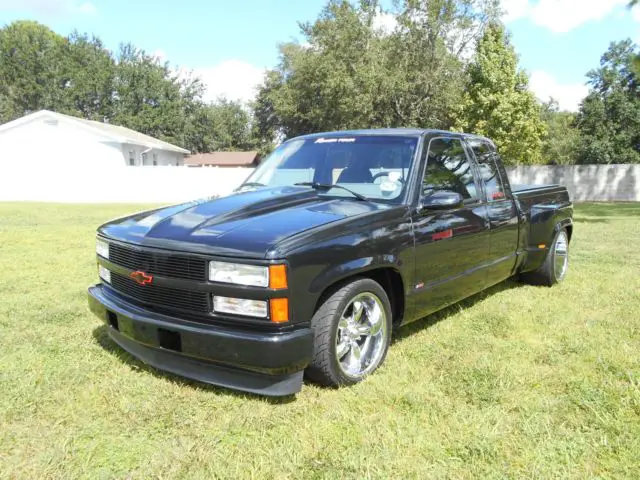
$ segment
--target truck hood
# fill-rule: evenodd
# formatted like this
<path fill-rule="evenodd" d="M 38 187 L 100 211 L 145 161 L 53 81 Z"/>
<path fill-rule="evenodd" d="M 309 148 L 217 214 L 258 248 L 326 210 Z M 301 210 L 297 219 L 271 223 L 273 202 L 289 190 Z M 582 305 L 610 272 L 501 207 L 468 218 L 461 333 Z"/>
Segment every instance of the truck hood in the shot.
<path fill-rule="evenodd" d="M 348 198 L 329 198 L 307 188 L 285 186 L 234 194 L 217 199 L 192 202 L 139 213 L 111 221 L 101 226 L 97 233 L 112 239 L 145 246 L 217 255 L 252 258 L 265 258 L 270 250 L 274 249 L 279 242 L 301 232 L 313 229 L 319 229 L 331 223 L 353 217 L 388 209 L 389 205 Z"/>

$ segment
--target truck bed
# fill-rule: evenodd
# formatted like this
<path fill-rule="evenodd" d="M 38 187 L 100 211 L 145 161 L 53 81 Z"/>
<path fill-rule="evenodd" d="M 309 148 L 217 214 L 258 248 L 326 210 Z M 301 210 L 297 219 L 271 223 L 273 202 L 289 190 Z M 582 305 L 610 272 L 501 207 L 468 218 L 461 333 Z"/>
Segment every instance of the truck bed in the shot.
<path fill-rule="evenodd" d="M 572 230 L 571 220 L 572 214 L 572 205 L 566 187 L 555 184 L 539 185 L 511 184 L 513 194 L 519 205 L 519 209 L 526 219 L 521 232 L 523 241 L 520 245 L 528 251 L 526 261 L 521 271 L 530 271 L 540 266 L 546 255 L 546 249 L 539 249 L 537 245 L 548 245 L 554 237 L 556 229 L 560 226 L 567 228 L 570 238 Z"/>
<path fill-rule="evenodd" d="M 533 199 L 542 196 L 547 196 L 550 198 L 556 197 L 558 195 L 566 195 L 567 192 L 566 187 L 556 184 L 548 184 L 544 185 L 536 184 L 512 184 L 511 187 L 513 194 L 521 201 L 528 199 Z"/>

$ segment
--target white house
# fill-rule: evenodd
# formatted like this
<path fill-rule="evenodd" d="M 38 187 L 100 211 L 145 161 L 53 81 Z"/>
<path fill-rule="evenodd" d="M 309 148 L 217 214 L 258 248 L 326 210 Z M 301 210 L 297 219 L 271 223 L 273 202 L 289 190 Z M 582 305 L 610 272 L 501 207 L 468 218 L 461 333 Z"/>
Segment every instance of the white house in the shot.
<path fill-rule="evenodd" d="M 83 119 L 45 110 L 41 110 L 0 126 L 0 168 L 11 165 L 36 171 L 82 168 L 98 169 L 124 166 L 183 165 L 185 155 L 190 151 L 124 127 Z"/>

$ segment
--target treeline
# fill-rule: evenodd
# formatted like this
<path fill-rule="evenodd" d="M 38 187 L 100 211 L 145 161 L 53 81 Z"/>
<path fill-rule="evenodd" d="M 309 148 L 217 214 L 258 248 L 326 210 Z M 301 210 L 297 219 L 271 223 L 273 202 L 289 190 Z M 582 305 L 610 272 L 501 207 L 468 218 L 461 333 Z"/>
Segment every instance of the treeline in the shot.
<path fill-rule="evenodd" d="M 177 70 L 130 44 L 122 44 L 116 52 L 109 51 L 99 39 L 75 32 L 66 37 L 56 34 L 44 25 L 29 21 L 18 21 L 0 29 L 0 124 L 42 109 L 46 109 L 80 117 L 124 126 L 186 148 L 194 152 L 253 149 L 256 145 L 250 131 L 251 113 L 239 103 L 223 99 L 207 104 L 202 98 L 204 87 L 199 79 Z"/>
<path fill-rule="evenodd" d="M 394 15 L 382 13 L 376 0 L 330 0 L 314 22 L 300 25 L 305 42 L 279 44 L 280 58 L 278 65 L 267 73 L 252 105 L 245 106 L 223 99 L 209 104 L 202 100 L 203 86 L 199 79 L 182 74 L 128 43 L 112 54 L 97 38 L 76 33 L 64 38 L 33 22 L 17 22 L 0 30 L 0 121 L 6 121 L 43 108 L 123 125 L 199 152 L 226 149 L 272 149 L 275 141 L 304 133 L 342 129 L 409 126 L 473 132 L 494 138 L 508 164 L 549 163 L 640 163 L 640 90 L 637 63 L 638 47 L 629 40 L 615 43 L 603 54 L 600 66 L 588 73 L 590 91 L 577 113 L 559 111 L 554 99 L 540 105 L 529 88 L 527 73 L 517 68 L 518 58 L 500 19 L 499 0 L 399 0 Z"/>

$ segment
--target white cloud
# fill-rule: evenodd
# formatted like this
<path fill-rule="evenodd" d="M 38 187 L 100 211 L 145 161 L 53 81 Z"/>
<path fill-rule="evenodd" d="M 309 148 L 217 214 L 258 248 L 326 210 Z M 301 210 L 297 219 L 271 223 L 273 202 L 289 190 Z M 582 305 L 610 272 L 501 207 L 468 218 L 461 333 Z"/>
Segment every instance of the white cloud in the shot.
<path fill-rule="evenodd" d="M 508 22 L 522 18 L 528 16 L 530 9 L 529 0 L 503 0 L 502 4 L 503 14 L 503 21 Z"/>
<path fill-rule="evenodd" d="M 374 17 L 372 25 L 374 29 L 379 30 L 383 33 L 388 35 L 394 31 L 398 25 L 395 17 L 393 14 L 380 10 L 379 9 Z"/>
<path fill-rule="evenodd" d="M 168 60 L 167 59 L 167 55 L 165 51 L 161 49 L 158 49 L 150 54 L 154 57 L 161 63 L 163 63 Z"/>
<path fill-rule="evenodd" d="M 640 22 L 640 6 L 637 6 L 632 8 L 631 12 L 633 20 L 637 22 Z"/>
<path fill-rule="evenodd" d="M 0 11 L 5 11 L 26 12 L 37 15 L 41 15 L 47 17 L 68 15 L 77 13 L 86 14 L 94 14 L 98 11 L 94 4 L 89 1 L 82 2 L 78 0 L 22 0 L 18 1 L 14 0 L 0 0 Z"/>
<path fill-rule="evenodd" d="M 241 60 L 232 59 L 223 61 L 211 67 L 201 68 L 197 68 L 193 70 L 194 75 L 200 77 L 206 86 L 204 99 L 208 101 L 214 100 L 221 96 L 223 96 L 230 100 L 238 100 L 243 102 L 247 102 L 254 99 L 256 94 L 256 88 L 263 80 L 265 69 Z"/>
<path fill-rule="evenodd" d="M 26 11 L 38 14 L 51 15 L 55 15 L 66 10 L 68 2 L 67 0 L 22 0 L 21 2 L 17 2 L 14 0 L 0 0 L 0 11 Z"/>
<path fill-rule="evenodd" d="M 530 88 L 540 100 L 546 102 L 552 97 L 557 101 L 561 110 L 577 111 L 581 100 L 588 94 L 588 87 L 583 83 L 561 84 L 550 74 L 541 70 L 536 70 L 531 73 L 530 78 Z"/>
<path fill-rule="evenodd" d="M 85 2 L 80 5 L 77 8 L 78 11 L 85 14 L 94 14 L 98 11 L 96 7 L 93 3 L 89 2 Z"/>
<path fill-rule="evenodd" d="M 617 7 L 626 5 L 628 0 L 506 0 L 503 4 L 505 23 L 527 17 L 535 24 L 547 28 L 556 33 L 565 33 L 587 22 L 600 20 L 609 14 Z"/>

